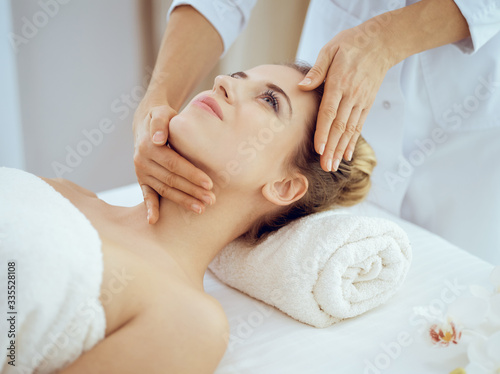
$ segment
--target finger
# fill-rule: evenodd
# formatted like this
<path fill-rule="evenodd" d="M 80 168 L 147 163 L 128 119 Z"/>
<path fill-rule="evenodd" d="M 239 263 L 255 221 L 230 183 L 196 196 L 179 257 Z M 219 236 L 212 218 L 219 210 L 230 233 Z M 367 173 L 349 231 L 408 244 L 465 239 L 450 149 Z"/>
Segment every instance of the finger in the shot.
<path fill-rule="evenodd" d="M 327 92 L 323 97 L 319 108 L 315 135 L 314 139 L 315 149 L 318 154 L 323 155 L 330 131 L 331 126 L 333 122 L 337 115 L 337 111 L 342 98 L 341 92 L 334 92 L 330 94 Z"/>
<path fill-rule="evenodd" d="M 299 82 L 299 88 L 308 91 L 317 88 L 320 84 L 324 82 L 328 73 L 329 68 L 336 53 L 337 49 L 333 50 L 327 46 L 322 48 L 314 65 L 309 71 L 301 82 Z"/>
<path fill-rule="evenodd" d="M 194 212 L 198 214 L 202 214 L 204 212 L 205 208 L 204 204 L 200 202 L 196 199 L 191 196 L 186 194 L 183 192 L 164 184 L 164 183 L 157 179 L 151 176 L 150 176 L 145 179 L 148 184 L 163 197 L 172 201 L 182 206 L 186 209 Z"/>
<path fill-rule="evenodd" d="M 344 133 L 340 139 L 336 149 L 334 153 L 334 165 L 336 160 L 341 161 L 343 157 L 344 159 L 348 160 L 347 153 L 347 148 L 349 144 L 351 139 L 354 135 L 356 133 L 356 129 L 361 112 L 361 110 L 359 107 L 355 106 L 352 110 L 349 117 L 347 124 L 346 129 Z"/>
<path fill-rule="evenodd" d="M 334 153 L 336 149 L 340 139 L 344 133 L 346 129 L 348 120 L 352 110 L 352 105 L 345 100 L 342 100 L 339 106 L 338 113 L 333 122 L 330 130 L 327 143 L 325 147 L 325 151 L 321 157 L 322 165 L 323 170 L 328 171 L 336 170 L 340 162 L 340 158 L 334 160 Z"/>
<path fill-rule="evenodd" d="M 145 184 L 141 184 L 141 188 L 146 205 L 147 209 L 147 219 L 149 224 L 153 224 L 156 223 L 159 217 L 159 198 L 157 192 L 149 186 Z"/>
<path fill-rule="evenodd" d="M 155 157 L 155 161 L 163 167 L 172 173 L 180 176 L 191 182 L 208 190 L 212 189 L 213 183 L 210 177 L 204 172 L 195 166 L 183 157 L 173 150 L 167 147 L 161 149 L 161 154 L 159 157 Z"/>
<path fill-rule="evenodd" d="M 361 133 L 364 122 L 365 119 L 368 113 L 368 109 L 364 109 L 361 114 L 357 125 L 356 130 L 350 141 L 348 146 L 346 150 L 347 158 L 348 162 L 352 160 L 352 156 L 354 152 L 357 142 Z"/>
<path fill-rule="evenodd" d="M 157 163 L 153 161 L 151 166 L 149 169 L 152 174 L 149 174 L 166 185 L 181 191 L 197 199 L 199 204 L 205 203 L 208 205 L 213 205 L 216 200 L 215 194 L 211 191 L 205 189 L 194 184 L 188 180 L 167 170 Z"/>

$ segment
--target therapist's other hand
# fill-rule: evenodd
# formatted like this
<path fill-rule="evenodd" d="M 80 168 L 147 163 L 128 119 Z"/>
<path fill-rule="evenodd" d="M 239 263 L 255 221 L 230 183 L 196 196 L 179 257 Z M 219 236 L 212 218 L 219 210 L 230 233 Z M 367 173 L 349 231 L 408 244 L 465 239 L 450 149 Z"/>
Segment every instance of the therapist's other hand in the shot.
<path fill-rule="evenodd" d="M 313 90 L 325 81 L 324 93 L 318 113 L 317 124 L 314 141 L 315 149 L 321 155 L 321 165 L 324 171 L 337 170 L 342 158 L 350 160 L 368 113 L 373 103 L 378 90 L 388 70 L 393 64 L 387 47 L 376 35 L 368 36 L 364 30 L 369 30 L 369 20 L 363 24 L 340 32 L 321 49 L 315 64 L 299 86 L 303 90 Z"/>
<path fill-rule="evenodd" d="M 153 106 L 144 117 L 144 110 L 138 108 L 134 120 L 134 132 L 135 142 L 134 163 L 136 172 L 148 211 L 148 223 L 155 224 L 159 218 L 159 195 L 199 214 L 203 213 L 205 207 L 204 203 L 212 205 L 215 201 L 215 195 L 210 189 L 214 186 L 208 175 L 181 156 L 167 145 L 169 123 L 171 118 L 178 113 L 168 105 Z"/>

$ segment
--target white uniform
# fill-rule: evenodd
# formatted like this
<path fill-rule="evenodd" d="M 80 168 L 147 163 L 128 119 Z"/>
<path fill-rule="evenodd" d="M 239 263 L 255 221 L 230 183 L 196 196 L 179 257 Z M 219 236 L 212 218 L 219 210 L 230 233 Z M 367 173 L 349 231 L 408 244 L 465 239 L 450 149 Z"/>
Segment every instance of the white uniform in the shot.
<path fill-rule="evenodd" d="M 363 135 L 375 150 L 379 162 L 374 174 L 369 200 L 393 213 L 432 231 L 474 254 L 496 264 L 500 264 L 500 148 L 500 35 L 500 0 L 454 0 L 468 22 L 471 37 L 456 43 L 429 50 L 410 57 L 389 70 L 377 95 L 363 128 Z M 300 43 L 297 58 L 314 64 L 320 49 L 341 30 L 353 27 L 376 15 L 414 3 L 416 0 L 311 0 Z M 256 0 L 174 0 L 171 10 L 179 4 L 190 4 L 206 17 L 220 33 L 224 43 L 224 54 L 246 24 Z"/>

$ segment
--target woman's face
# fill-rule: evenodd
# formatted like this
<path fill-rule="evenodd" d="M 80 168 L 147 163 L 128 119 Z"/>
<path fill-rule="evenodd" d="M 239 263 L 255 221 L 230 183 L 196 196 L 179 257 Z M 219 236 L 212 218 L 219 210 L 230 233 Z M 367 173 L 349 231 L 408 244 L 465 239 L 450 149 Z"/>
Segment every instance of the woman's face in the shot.
<path fill-rule="evenodd" d="M 202 92 L 195 97 L 180 114 L 171 119 L 169 127 L 169 143 L 173 149 L 225 186 L 242 187 L 260 186 L 273 178 L 278 178 L 285 175 L 284 161 L 303 139 L 306 133 L 306 123 L 315 115 L 317 105 L 314 93 L 299 90 L 297 84 L 304 78 L 301 73 L 290 67 L 278 65 L 261 65 L 246 71 L 235 73 L 230 76 L 217 76 L 212 90 Z"/>

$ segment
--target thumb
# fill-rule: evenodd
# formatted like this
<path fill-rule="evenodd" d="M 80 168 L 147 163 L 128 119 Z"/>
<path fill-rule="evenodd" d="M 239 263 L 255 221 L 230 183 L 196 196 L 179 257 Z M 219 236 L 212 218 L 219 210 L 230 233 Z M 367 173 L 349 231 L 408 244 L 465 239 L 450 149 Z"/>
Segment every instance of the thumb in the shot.
<path fill-rule="evenodd" d="M 154 144 L 159 145 L 164 145 L 168 138 L 168 125 L 170 120 L 176 112 L 165 106 L 161 107 L 153 108 L 150 115 L 150 135 Z"/>
<path fill-rule="evenodd" d="M 321 50 L 315 64 L 309 71 L 301 82 L 299 82 L 299 88 L 307 91 L 312 90 L 316 88 L 323 83 L 326 77 L 332 59 L 327 56 L 329 55 Z"/>

